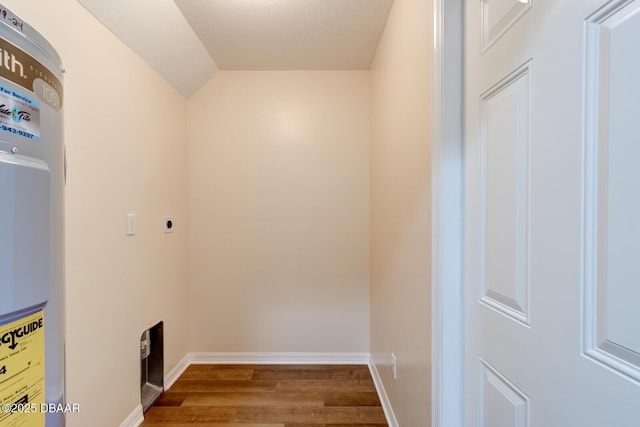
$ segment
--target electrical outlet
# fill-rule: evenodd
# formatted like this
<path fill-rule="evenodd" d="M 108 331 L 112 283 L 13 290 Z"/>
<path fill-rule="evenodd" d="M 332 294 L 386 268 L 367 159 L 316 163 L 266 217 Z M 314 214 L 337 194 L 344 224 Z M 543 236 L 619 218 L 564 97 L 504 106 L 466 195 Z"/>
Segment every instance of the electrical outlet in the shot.
<path fill-rule="evenodd" d="M 397 380 L 397 362 L 395 354 L 392 353 L 391 356 L 391 366 L 393 378 L 395 380 Z"/>
<path fill-rule="evenodd" d="M 173 233 L 175 226 L 175 221 L 172 215 L 167 215 L 164 217 L 163 230 L 164 228 L 164 233 Z"/>

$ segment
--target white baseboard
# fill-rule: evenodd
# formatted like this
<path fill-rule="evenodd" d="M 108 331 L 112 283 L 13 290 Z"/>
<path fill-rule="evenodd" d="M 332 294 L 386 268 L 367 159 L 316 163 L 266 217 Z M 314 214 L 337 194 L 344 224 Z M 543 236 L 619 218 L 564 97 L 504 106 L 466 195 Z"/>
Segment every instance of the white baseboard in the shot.
<path fill-rule="evenodd" d="M 190 354 L 186 354 L 170 372 L 165 375 L 164 380 L 164 390 L 168 390 L 182 374 L 188 367 L 191 364 L 190 359 Z"/>
<path fill-rule="evenodd" d="M 263 353 L 253 353 L 249 352 L 241 353 L 232 353 L 223 352 L 219 353 L 190 353 L 188 356 L 191 364 L 357 364 L 364 365 L 368 364 L 369 357 L 367 353 L 306 353 L 302 352 L 274 353 L 269 352 Z"/>
<path fill-rule="evenodd" d="M 387 395 L 373 358 L 370 355 L 368 364 L 383 410 L 389 427 L 398 427 L 398 423 Z"/>
<path fill-rule="evenodd" d="M 348 364 L 361 365 L 368 365 L 371 374 L 389 427 L 399 427 L 375 364 L 372 357 L 367 353 L 270 353 L 253 353 L 249 352 L 239 353 L 217 352 L 196 352 L 187 354 L 164 378 L 165 385 L 163 389 L 168 390 L 188 367 L 193 364 L 327 364 L 344 365 Z M 138 406 L 119 427 L 137 427 L 144 421 L 142 406 Z"/>
<path fill-rule="evenodd" d="M 143 411 L 142 405 L 140 403 L 127 418 L 121 423 L 120 427 L 137 427 L 141 425 L 144 420 Z"/>

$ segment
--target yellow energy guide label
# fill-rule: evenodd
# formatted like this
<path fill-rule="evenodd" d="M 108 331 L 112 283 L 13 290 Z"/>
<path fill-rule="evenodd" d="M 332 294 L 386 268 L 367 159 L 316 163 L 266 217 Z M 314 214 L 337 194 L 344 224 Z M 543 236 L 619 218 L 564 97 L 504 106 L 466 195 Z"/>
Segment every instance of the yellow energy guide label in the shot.
<path fill-rule="evenodd" d="M 0 402 L 2 410 L 0 412 L 0 427 L 43 427 L 45 423 L 45 413 L 40 410 L 45 401 L 45 363 L 44 330 L 44 311 L 40 311 L 8 324 L 0 326 Z"/>

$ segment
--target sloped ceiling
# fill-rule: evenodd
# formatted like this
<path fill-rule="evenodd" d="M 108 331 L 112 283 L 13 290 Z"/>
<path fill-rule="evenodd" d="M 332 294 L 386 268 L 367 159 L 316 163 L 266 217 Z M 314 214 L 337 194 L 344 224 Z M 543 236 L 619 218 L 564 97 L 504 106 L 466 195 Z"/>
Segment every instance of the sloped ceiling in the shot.
<path fill-rule="evenodd" d="M 392 0 L 175 0 L 177 5 L 220 68 L 236 70 L 311 69 L 368 69 L 386 21 Z"/>
<path fill-rule="evenodd" d="M 197 91 L 218 69 L 231 70 L 303 70 L 307 69 L 324 70 L 368 69 L 384 27 L 393 0 L 174 0 L 77 0 L 93 15 L 187 98 Z"/>
<path fill-rule="evenodd" d="M 173 0 L 77 0 L 91 13 L 171 84 L 177 90 L 188 98 L 205 83 L 218 68 L 177 7 Z"/>

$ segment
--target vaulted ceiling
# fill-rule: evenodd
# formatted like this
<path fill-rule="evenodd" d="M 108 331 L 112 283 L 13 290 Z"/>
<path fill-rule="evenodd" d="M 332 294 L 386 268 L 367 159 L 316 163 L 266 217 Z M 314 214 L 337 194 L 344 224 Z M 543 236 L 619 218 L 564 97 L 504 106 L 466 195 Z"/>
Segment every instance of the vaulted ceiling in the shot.
<path fill-rule="evenodd" d="M 93 15 L 186 97 L 190 97 L 218 70 L 337 70 L 368 69 L 384 27 L 393 0 L 108 0 L 77 0 Z"/>

